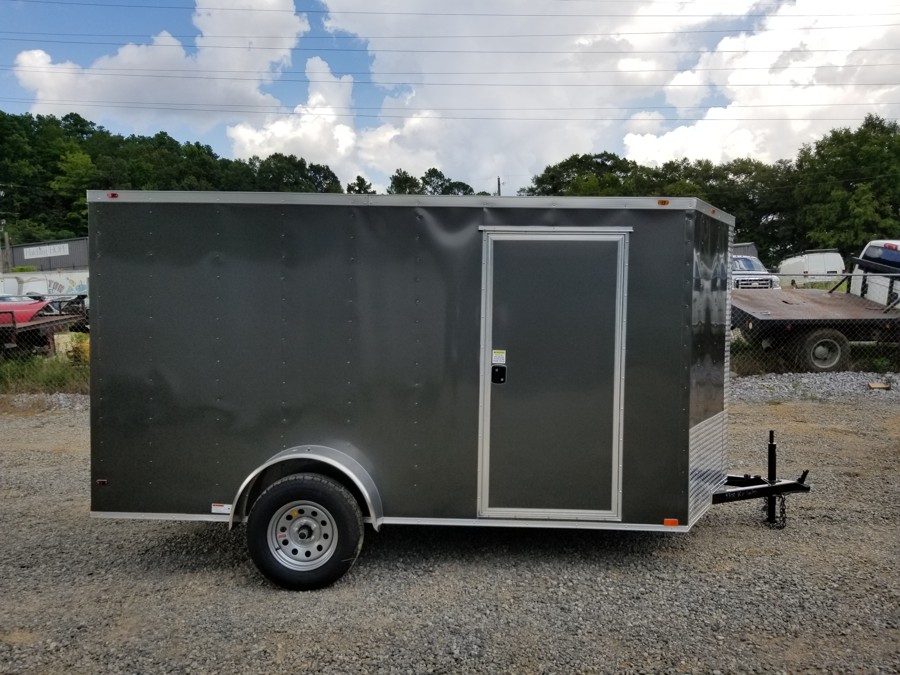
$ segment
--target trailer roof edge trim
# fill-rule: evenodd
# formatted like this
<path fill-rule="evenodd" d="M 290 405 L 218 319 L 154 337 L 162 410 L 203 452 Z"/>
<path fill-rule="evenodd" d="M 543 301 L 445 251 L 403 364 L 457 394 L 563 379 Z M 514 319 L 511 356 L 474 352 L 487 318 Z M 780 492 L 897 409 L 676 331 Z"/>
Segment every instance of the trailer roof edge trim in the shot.
<path fill-rule="evenodd" d="M 663 210 L 696 210 L 733 226 L 735 220 L 733 216 L 697 198 L 682 197 L 519 197 L 395 195 L 363 195 L 275 192 L 153 191 L 124 190 L 120 191 L 88 190 L 87 195 L 89 203 L 118 202 L 145 203 L 191 203 L 317 205 L 430 207 L 445 206 L 476 208 L 503 208 L 618 209 Z"/>

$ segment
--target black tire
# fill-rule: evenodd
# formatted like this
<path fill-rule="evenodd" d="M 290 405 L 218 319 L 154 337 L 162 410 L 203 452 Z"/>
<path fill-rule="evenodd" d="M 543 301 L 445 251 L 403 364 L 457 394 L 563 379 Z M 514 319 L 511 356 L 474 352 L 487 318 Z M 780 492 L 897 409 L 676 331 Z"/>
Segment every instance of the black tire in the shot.
<path fill-rule="evenodd" d="M 845 335 L 839 331 L 831 329 L 815 330 L 799 340 L 798 362 L 801 367 L 812 372 L 833 372 L 845 370 L 849 362 L 850 344 Z"/>
<path fill-rule="evenodd" d="M 352 567 L 361 549 L 363 538 L 363 520 L 359 505 L 347 489 L 332 479 L 319 474 L 303 473 L 288 476 L 273 483 L 255 501 L 247 521 L 247 542 L 251 557 L 262 574 L 277 585 L 292 590 L 313 590 L 333 584 Z"/>

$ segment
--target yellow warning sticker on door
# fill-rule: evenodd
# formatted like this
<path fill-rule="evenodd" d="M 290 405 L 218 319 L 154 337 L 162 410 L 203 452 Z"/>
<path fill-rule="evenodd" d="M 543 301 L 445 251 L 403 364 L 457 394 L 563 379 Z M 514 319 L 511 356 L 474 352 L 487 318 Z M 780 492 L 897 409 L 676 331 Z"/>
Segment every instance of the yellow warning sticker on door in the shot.
<path fill-rule="evenodd" d="M 494 365 L 499 365 L 506 364 L 506 350 L 492 350 L 492 359 L 491 363 Z"/>

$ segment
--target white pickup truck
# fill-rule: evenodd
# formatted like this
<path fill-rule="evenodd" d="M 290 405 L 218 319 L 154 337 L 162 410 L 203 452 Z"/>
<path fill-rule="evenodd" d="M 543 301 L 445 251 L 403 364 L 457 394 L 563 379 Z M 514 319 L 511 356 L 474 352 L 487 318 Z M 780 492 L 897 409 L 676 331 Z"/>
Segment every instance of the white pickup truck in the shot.
<path fill-rule="evenodd" d="M 732 284 L 735 289 L 776 289 L 782 287 L 778 276 L 769 272 L 758 258 L 750 255 L 732 255 Z"/>
<path fill-rule="evenodd" d="M 870 300 L 879 304 L 891 307 L 897 306 L 900 292 L 900 240 L 878 240 L 868 243 L 858 258 L 851 259 L 856 264 L 850 286 L 850 293 Z"/>

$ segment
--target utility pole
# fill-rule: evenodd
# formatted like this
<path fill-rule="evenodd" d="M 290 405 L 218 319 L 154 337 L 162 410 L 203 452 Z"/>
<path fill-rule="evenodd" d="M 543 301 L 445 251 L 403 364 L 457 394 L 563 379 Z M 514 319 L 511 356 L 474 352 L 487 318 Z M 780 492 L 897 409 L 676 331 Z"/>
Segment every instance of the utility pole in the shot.
<path fill-rule="evenodd" d="M 9 237 L 8 233 L 5 228 L 5 220 L 0 220 L 0 231 L 2 231 L 3 237 L 3 251 L 0 251 L 0 272 L 6 271 L 8 272 L 12 272 L 12 254 L 10 246 Z M 6 258 L 5 271 L 4 268 L 4 258 Z"/>
<path fill-rule="evenodd" d="M 498 176 L 497 179 L 497 196 L 501 196 L 501 185 L 500 176 Z"/>
<path fill-rule="evenodd" d="M 9 250 L 9 241 L 8 234 L 5 227 L 6 223 L 6 219 L 0 219 L 0 232 L 3 236 L 3 240 L 0 244 L 0 273 L 7 271 L 12 271 L 11 263 L 8 270 L 5 269 L 6 265 L 6 254 Z M 5 197 L 5 191 L 0 190 L 0 198 Z"/>

